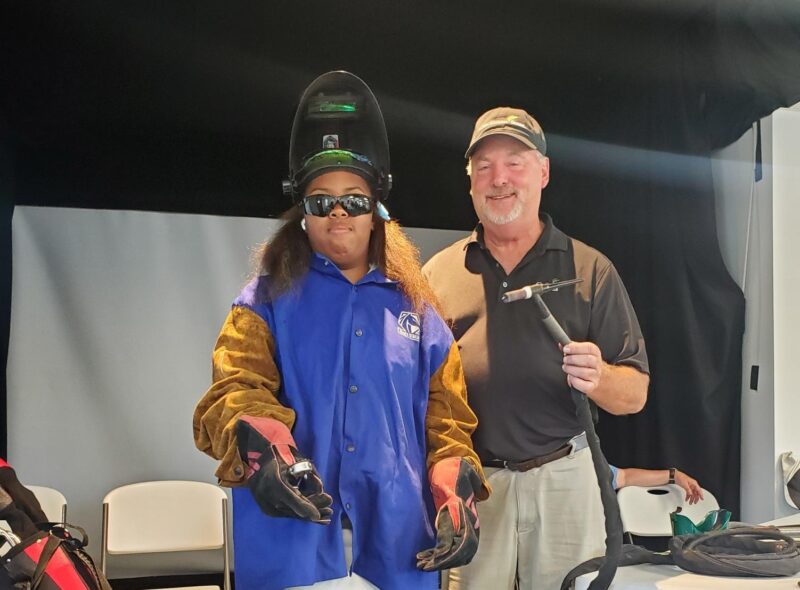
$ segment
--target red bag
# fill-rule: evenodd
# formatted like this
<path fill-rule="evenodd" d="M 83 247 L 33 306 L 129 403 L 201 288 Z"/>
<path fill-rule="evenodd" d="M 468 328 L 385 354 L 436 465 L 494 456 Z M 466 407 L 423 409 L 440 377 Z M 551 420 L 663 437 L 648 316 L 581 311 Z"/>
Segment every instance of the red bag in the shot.
<path fill-rule="evenodd" d="M 0 577 L 0 589 L 39 590 L 112 590 L 105 576 L 95 566 L 91 558 L 84 550 L 88 541 L 85 531 L 80 527 L 58 523 L 42 523 L 40 532 L 12 546 L 3 559 Z M 16 540 L 15 536 L 0 531 L 0 535 L 12 545 Z M 82 535 L 80 539 L 72 535 L 69 529 L 77 531 Z"/>

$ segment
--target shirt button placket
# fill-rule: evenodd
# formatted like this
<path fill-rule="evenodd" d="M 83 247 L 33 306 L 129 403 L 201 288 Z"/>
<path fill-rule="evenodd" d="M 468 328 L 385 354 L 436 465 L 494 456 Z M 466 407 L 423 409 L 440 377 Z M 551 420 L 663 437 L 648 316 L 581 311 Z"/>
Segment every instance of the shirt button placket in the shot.
<path fill-rule="evenodd" d="M 342 470 L 340 476 L 340 485 L 344 484 L 344 479 L 350 480 L 345 474 L 350 471 L 345 465 L 356 460 L 356 444 L 354 440 L 355 431 L 350 428 L 351 421 L 358 417 L 356 397 L 349 402 L 345 404 L 345 410 L 344 455 L 342 459 Z M 351 367 L 358 367 L 358 362 L 353 363 L 353 357 L 360 358 L 364 353 L 364 348 L 367 344 L 365 336 L 365 329 L 358 325 L 365 325 L 365 319 L 359 311 L 358 300 L 358 286 L 354 285 L 351 294 L 351 301 L 353 305 L 351 348 Z M 352 495 L 350 487 L 346 486 L 339 492 L 346 511 L 351 511 L 357 499 Z M 358 371 L 350 374 L 350 383 L 346 388 L 351 398 L 360 391 L 357 383 L 361 376 Z"/>

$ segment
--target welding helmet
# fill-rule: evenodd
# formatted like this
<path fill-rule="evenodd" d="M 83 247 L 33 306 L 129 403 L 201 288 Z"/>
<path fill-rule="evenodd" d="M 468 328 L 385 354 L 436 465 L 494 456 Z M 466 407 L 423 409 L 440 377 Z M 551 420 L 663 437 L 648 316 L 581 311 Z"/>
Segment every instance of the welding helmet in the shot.
<path fill-rule="evenodd" d="M 387 198 L 392 184 L 387 134 L 381 110 L 373 93 L 363 80 L 346 71 L 332 71 L 319 76 L 304 91 L 295 115 L 291 135 L 289 155 L 289 178 L 283 182 L 283 192 L 296 203 L 300 201 L 305 186 L 314 178 L 326 172 L 342 169 L 358 174 L 367 180 L 374 189 L 376 198 L 381 202 Z"/>

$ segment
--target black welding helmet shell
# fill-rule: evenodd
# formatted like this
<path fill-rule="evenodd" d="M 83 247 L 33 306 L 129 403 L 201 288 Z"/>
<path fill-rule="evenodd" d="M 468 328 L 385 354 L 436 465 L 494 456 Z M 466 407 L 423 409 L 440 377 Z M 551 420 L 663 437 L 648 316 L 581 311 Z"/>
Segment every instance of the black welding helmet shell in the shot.
<path fill-rule="evenodd" d="M 314 178 L 325 172 L 337 169 L 349 170 L 365 178 L 375 189 L 377 198 L 382 201 L 387 198 L 391 185 L 388 139 L 382 113 L 375 96 L 363 80 L 351 73 L 344 71 L 332 71 L 319 76 L 304 91 L 295 115 L 291 135 L 289 155 L 289 179 L 283 182 L 283 191 L 297 203 L 301 198 L 304 187 Z"/>

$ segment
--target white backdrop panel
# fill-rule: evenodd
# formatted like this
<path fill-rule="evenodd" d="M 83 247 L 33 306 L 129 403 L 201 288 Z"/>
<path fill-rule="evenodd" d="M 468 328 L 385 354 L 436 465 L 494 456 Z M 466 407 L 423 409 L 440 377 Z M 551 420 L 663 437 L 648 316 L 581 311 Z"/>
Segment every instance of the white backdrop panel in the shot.
<path fill-rule="evenodd" d="M 70 521 L 88 528 L 92 553 L 97 556 L 102 498 L 111 488 L 131 482 L 160 479 L 188 479 L 214 482 L 214 461 L 197 451 L 192 442 L 191 417 L 195 404 L 210 382 L 210 350 L 231 303 L 249 276 L 251 251 L 280 225 L 274 220 L 145 212 L 16 207 L 13 220 L 13 272 L 11 335 L 8 365 L 8 457 L 24 482 L 55 487 L 67 495 Z M 464 236 L 464 232 L 410 229 L 425 259 L 442 246 Z"/>

